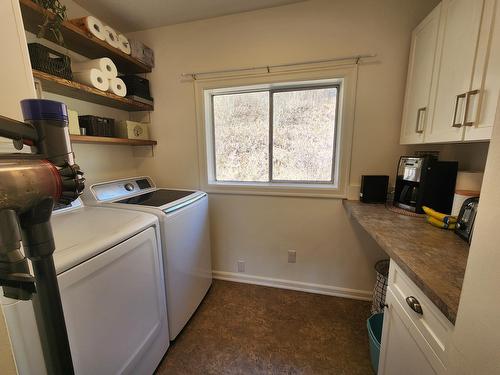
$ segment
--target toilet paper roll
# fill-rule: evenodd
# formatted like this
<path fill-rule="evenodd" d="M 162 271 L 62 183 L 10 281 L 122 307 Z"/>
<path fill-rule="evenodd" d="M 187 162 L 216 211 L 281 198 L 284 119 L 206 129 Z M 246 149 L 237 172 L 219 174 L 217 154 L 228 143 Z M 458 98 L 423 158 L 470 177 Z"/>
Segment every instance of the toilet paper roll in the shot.
<path fill-rule="evenodd" d="M 122 34 L 120 34 L 118 38 L 119 40 L 119 49 L 126 54 L 130 55 L 131 51 L 130 43 L 129 42 L 127 38 Z"/>
<path fill-rule="evenodd" d="M 71 22 L 81 28 L 90 33 L 96 37 L 101 40 L 105 40 L 105 35 L 103 30 L 104 26 L 102 22 L 96 18 L 92 16 L 89 16 L 80 18 L 71 20 Z"/>
<path fill-rule="evenodd" d="M 119 78 L 112 78 L 110 79 L 109 80 L 109 87 L 108 91 L 112 92 L 112 93 L 121 97 L 125 97 L 127 92 L 125 83 Z"/>
<path fill-rule="evenodd" d="M 119 48 L 119 41 L 118 34 L 114 29 L 109 26 L 104 26 L 103 30 L 105 38 L 105 41 L 112 46 L 116 48 Z"/>
<path fill-rule="evenodd" d="M 117 76 L 117 69 L 113 61 L 109 58 L 105 57 L 103 58 L 95 59 L 84 62 L 78 63 L 72 63 L 72 71 L 77 73 L 87 71 L 91 69 L 97 69 L 101 70 L 104 77 L 109 78 L 113 78 Z"/>
<path fill-rule="evenodd" d="M 465 171 L 459 171 L 457 174 L 456 186 L 455 190 L 469 190 L 480 191 L 482 183 L 483 177 L 483 172 Z"/>
<path fill-rule="evenodd" d="M 109 88 L 109 79 L 103 75 L 103 73 L 98 69 L 92 69 L 85 71 L 81 72 L 73 73 L 73 77 L 75 81 L 83 83 L 96 88 L 103 91 L 107 91 Z"/>

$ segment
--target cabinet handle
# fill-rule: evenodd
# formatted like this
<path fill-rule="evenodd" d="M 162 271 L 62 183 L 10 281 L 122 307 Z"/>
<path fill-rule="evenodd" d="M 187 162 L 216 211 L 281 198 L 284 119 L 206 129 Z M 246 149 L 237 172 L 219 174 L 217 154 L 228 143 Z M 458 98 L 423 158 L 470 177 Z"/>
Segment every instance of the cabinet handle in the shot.
<path fill-rule="evenodd" d="M 469 111 L 470 107 L 470 97 L 475 95 L 479 94 L 480 91 L 478 90 L 473 90 L 466 93 L 466 101 L 465 105 L 464 118 L 463 125 L 466 126 L 472 126 L 476 122 L 476 118 L 475 118 L 471 121 L 467 121 Z"/>
<path fill-rule="evenodd" d="M 406 298 L 406 301 L 410 308 L 418 314 L 421 315 L 423 315 L 423 311 L 421 305 L 417 299 L 413 296 L 410 296 Z"/>
<path fill-rule="evenodd" d="M 456 100 L 455 104 L 453 121 L 452 126 L 452 127 L 456 127 L 459 128 L 462 126 L 465 119 L 464 117 L 461 122 L 457 122 L 457 112 L 459 104 L 459 101 L 462 99 L 466 99 L 467 95 L 467 93 L 465 93 L 456 96 Z"/>
<path fill-rule="evenodd" d="M 417 114 L 416 129 L 416 133 L 418 133 L 420 134 L 424 132 L 424 127 L 421 128 L 420 126 L 423 112 L 424 114 L 427 109 L 427 107 L 422 107 L 417 110 Z M 425 116 L 423 118 L 425 121 Z"/>

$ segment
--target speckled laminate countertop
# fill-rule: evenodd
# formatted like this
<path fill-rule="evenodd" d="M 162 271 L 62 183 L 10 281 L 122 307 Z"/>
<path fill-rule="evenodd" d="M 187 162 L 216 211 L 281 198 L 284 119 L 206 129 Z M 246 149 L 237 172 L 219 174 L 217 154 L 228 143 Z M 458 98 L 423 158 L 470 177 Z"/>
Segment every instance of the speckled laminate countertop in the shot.
<path fill-rule="evenodd" d="M 433 227 L 425 222 L 425 219 L 400 215 L 390 211 L 383 204 L 367 204 L 356 201 L 343 200 L 343 204 L 347 211 L 374 239 L 382 248 L 423 291 L 453 324 L 455 323 L 468 254 L 469 246 L 453 232 Z"/>

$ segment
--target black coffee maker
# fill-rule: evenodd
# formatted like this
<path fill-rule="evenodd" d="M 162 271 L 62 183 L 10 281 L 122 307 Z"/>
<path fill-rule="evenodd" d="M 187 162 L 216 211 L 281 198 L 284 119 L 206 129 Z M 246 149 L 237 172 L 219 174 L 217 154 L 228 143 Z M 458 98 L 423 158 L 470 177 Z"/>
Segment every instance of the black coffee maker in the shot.
<path fill-rule="evenodd" d="M 423 213 L 422 206 L 427 206 L 435 210 L 450 215 L 454 197 L 455 186 L 458 168 L 458 162 L 454 161 L 440 161 L 434 156 L 430 155 L 421 157 L 402 156 L 399 161 L 397 172 L 394 200 L 394 206 L 416 213 Z"/>

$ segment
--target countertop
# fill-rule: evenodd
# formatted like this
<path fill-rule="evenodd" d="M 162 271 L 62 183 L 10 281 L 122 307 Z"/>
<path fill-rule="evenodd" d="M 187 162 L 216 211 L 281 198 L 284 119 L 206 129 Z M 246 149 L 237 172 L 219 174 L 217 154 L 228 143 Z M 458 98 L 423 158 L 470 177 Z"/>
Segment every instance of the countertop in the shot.
<path fill-rule="evenodd" d="M 383 204 L 367 204 L 356 201 L 343 200 L 343 204 L 349 215 L 361 225 L 393 260 L 397 263 L 408 276 L 454 325 L 455 323 L 469 250 L 469 245 L 461 239 L 452 231 L 436 228 L 426 223 L 424 218 L 412 217 L 401 215 L 388 210 Z"/>

